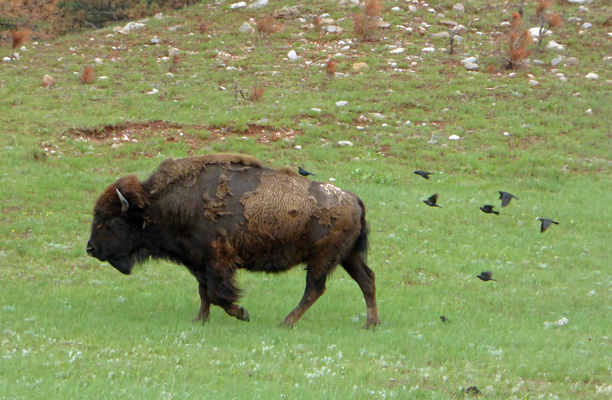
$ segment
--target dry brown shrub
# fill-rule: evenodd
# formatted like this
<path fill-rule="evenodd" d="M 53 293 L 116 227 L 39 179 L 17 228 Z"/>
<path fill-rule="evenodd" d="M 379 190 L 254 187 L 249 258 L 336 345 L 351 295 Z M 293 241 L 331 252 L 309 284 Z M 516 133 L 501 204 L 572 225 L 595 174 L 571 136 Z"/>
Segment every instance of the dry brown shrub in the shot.
<path fill-rule="evenodd" d="M 381 16 L 383 8 L 382 1 L 380 0 L 368 0 L 365 4 L 364 10 L 366 15 L 369 17 L 377 17 Z"/>
<path fill-rule="evenodd" d="M 323 19 L 319 16 L 316 16 L 314 19 L 314 28 L 315 32 L 320 32 L 322 29 L 322 25 L 321 20 Z"/>
<path fill-rule="evenodd" d="M 180 60 L 180 56 L 177 54 L 175 54 L 172 59 L 172 63 L 169 69 L 169 72 L 174 72 L 178 66 Z"/>
<path fill-rule="evenodd" d="M 511 24 L 511 28 L 514 32 L 515 31 L 519 29 L 522 22 L 522 18 L 520 14 L 518 12 L 514 12 L 512 15 L 512 18 L 510 24 Z"/>
<path fill-rule="evenodd" d="M 259 101 L 261 100 L 263 96 L 265 91 L 265 87 L 257 86 L 255 86 L 252 91 L 250 98 L 250 100 L 254 102 Z"/>
<path fill-rule="evenodd" d="M 89 84 L 93 83 L 95 79 L 95 75 L 94 68 L 93 66 L 85 66 L 83 71 L 79 78 L 80 82 L 84 84 Z"/>
<path fill-rule="evenodd" d="M 540 17 L 545 10 L 546 10 L 552 6 L 552 1 L 550 0 L 539 0 L 536 6 L 536 17 Z"/>
<path fill-rule="evenodd" d="M 276 22 L 273 16 L 270 15 L 262 18 L 257 21 L 256 27 L 260 37 L 262 37 L 268 34 L 276 33 L 281 31 L 284 26 L 280 23 Z"/>
<path fill-rule="evenodd" d="M 333 60 L 331 59 L 327 62 L 326 67 L 326 72 L 329 77 L 333 77 L 335 75 L 336 71 L 336 62 Z"/>
<path fill-rule="evenodd" d="M 374 40 L 375 37 L 379 28 L 379 20 L 382 13 L 382 0 L 368 0 L 365 4 L 363 10 L 353 15 L 354 29 L 356 34 L 360 35 L 364 41 L 369 41 Z"/>
<path fill-rule="evenodd" d="M 550 28 L 551 27 L 557 27 L 562 25 L 563 23 L 562 16 L 558 13 L 552 13 L 546 16 L 546 20 Z"/>

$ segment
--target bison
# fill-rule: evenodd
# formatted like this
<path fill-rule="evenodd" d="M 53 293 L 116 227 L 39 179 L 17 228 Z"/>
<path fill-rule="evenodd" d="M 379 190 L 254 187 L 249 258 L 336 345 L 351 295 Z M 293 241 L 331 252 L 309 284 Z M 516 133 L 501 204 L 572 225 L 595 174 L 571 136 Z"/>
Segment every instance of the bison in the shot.
<path fill-rule="evenodd" d="M 374 328 L 379 322 L 375 293 L 375 273 L 367 266 L 368 234 L 364 205 L 360 198 L 331 184 L 311 181 L 288 169 L 266 169 L 259 160 L 246 155 L 228 154 L 210 154 L 180 159 L 166 159 L 147 180 L 141 182 L 135 175 L 124 176 L 106 188 L 95 204 L 91 234 L 86 250 L 89 255 L 101 261 L 107 261 L 122 274 L 130 275 L 133 266 L 150 258 L 168 260 L 185 266 L 198 281 L 201 305 L 195 321 L 208 322 L 210 315 L 210 304 L 220 306 L 229 315 L 244 321 L 249 321 L 249 313 L 236 303 L 240 294 L 235 281 L 236 269 L 277 273 L 302 263 L 306 264 L 306 285 L 304 295 L 296 308 L 287 315 L 281 324 L 292 327 L 326 290 L 326 279 L 339 263 L 358 284 L 364 296 L 367 308 L 366 328 Z"/>

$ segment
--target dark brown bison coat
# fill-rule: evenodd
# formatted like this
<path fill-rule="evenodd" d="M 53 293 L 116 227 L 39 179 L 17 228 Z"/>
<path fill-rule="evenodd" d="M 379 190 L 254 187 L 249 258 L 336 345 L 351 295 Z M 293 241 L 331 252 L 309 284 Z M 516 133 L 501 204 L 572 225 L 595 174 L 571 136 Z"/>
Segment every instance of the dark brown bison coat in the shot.
<path fill-rule="evenodd" d="M 210 304 L 221 306 L 229 315 L 248 321 L 248 312 L 235 303 L 240 295 L 234 280 L 235 271 L 240 268 L 252 271 L 281 272 L 303 262 L 307 265 L 306 288 L 301 302 L 282 322 L 291 327 L 325 291 L 326 278 L 339 263 L 360 286 L 367 305 L 367 328 L 379 324 L 375 295 L 375 275 L 365 262 L 367 251 L 367 230 L 364 205 L 357 196 L 327 183 L 313 182 L 287 169 L 275 170 L 264 168 L 259 160 L 246 156 L 229 154 L 218 154 L 164 161 L 148 180 L 140 182 L 135 175 L 122 177 L 104 191 L 95 204 L 91 236 L 87 246 L 88 254 L 110 264 L 124 274 L 130 274 L 133 265 L 151 257 L 170 260 L 186 266 L 198 281 L 201 306 L 196 320 L 208 321 Z"/>

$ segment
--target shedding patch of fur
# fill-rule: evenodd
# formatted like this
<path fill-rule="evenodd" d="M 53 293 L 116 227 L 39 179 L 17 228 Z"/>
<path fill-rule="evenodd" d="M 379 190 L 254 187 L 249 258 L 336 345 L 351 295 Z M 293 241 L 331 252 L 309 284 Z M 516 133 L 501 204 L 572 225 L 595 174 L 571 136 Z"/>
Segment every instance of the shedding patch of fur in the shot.
<path fill-rule="evenodd" d="M 216 193 L 214 198 L 211 198 L 208 193 L 203 194 L 203 198 L 205 205 L 204 217 L 209 220 L 216 222 L 216 217 L 233 214 L 230 212 L 226 211 L 226 207 L 225 198 L 229 195 L 234 195 L 229 191 L 228 180 L 229 180 L 226 175 L 222 174 L 218 179 L 218 184 Z"/>
<path fill-rule="evenodd" d="M 247 155 L 222 153 L 220 154 L 211 154 L 186 158 L 175 160 L 170 158 L 164 161 L 159 167 L 157 171 L 151 176 L 152 183 L 150 192 L 152 195 L 165 192 L 172 184 L 179 183 L 187 187 L 194 185 L 201 172 L 206 170 L 206 165 L 215 164 L 229 170 L 241 171 L 251 167 L 262 168 L 263 164 L 259 160 Z"/>
<path fill-rule="evenodd" d="M 325 203 L 319 206 L 319 208 L 315 211 L 314 216 L 319 219 L 319 224 L 326 226 L 331 227 L 333 221 L 349 219 L 353 209 L 349 206 L 352 204 L 352 198 L 348 193 L 329 183 L 324 183 L 319 186 L 321 190 L 325 195 Z"/>
<path fill-rule="evenodd" d="M 244 207 L 244 215 L 248 222 L 248 231 L 256 232 L 263 237 L 283 241 L 295 241 L 302 233 L 317 208 L 316 200 L 308 191 L 311 181 L 298 175 L 290 169 L 279 169 L 262 174 L 260 186 L 254 191 L 245 193 L 240 200 Z"/>

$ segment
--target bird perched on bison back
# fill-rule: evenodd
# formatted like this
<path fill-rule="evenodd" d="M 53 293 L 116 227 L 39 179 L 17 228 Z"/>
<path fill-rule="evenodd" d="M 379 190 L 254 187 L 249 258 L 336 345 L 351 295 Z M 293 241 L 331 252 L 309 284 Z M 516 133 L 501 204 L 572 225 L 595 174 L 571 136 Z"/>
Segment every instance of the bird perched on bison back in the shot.
<path fill-rule="evenodd" d="M 300 175 L 305 177 L 309 175 L 315 176 L 313 175 L 316 175 L 306 170 L 300 166 L 298 167 L 298 171 Z"/>
<path fill-rule="evenodd" d="M 484 212 L 485 213 L 492 213 L 496 215 L 499 215 L 499 212 L 493 210 L 494 206 L 490 205 L 485 205 L 481 207 L 480 206 L 480 210 Z"/>
<path fill-rule="evenodd" d="M 517 200 L 519 200 L 517 197 L 507 192 L 501 191 L 499 191 L 500 196 L 499 199 L 502 200 L 501 207 L 503 208 L 507 206 L 513 198 Z"/>
<path fill-rule="evenodd" d="M 437 204 L 438 194 L 436 193 L 428 198 L 427 200 L 423 200 L 423 202 L 429 206 L 434 207 L 436 207 L 443 208 Z"/>
<path fill-rule="evenodd" d="M 552 224 L 559 224 L 559 222 L 554 221 L 550 219 L 543 218 L 539 218 L 539 219 L 541 222 L 541 233 L 545 232 L 551 225 Z"/>
<path fill-rule="evenodd" d="M 339 263 L 358 284 L 365 298 L 367 317 L 365 327 L 373 329 L 379 322 L 376 300 L 375 273 L 367 266 L 368 234 L 364 204 L 358 196 L 328 183 L 310 181 L 287 168 L 278 170 L 265 168 L 260 161 L 248 156 L 231 154 L 211 154 L 175 160 L 166 159 L 147 180 L 141 181 L 134 175 L 125 176 L 108 186 L 96 201 L 90 238 L 86 250 L 89 255 L 101 261 L 107 261 L 121 273 L 129 275 L 134 265 L 152 258 L 169 260 L 185 266 L 198 281 L 201 304 L 195 321 L 209 322 L 211 304 L 219 306 L 229 315 L 244 321 L 249 321 L 249 313 L 237 303 L 241 291 L 236 287 L 235 272 L 239 269 L 275 273 L 285 271 L 300 263 L 307 264 L 305 292 L 298 305 L 283 321 L 284 326 L 292 327 L 326 290 L 326 279 Z"/>
<path fill-rule="evenodd" d="M 432 172 L 428 172 L 420 170 L 416 170 L 418 171 L 414 171 L 414 174 L 416 174 L 426 179 L 429 179 L 429 175 L 430 175 L 434 174 Z"/>

